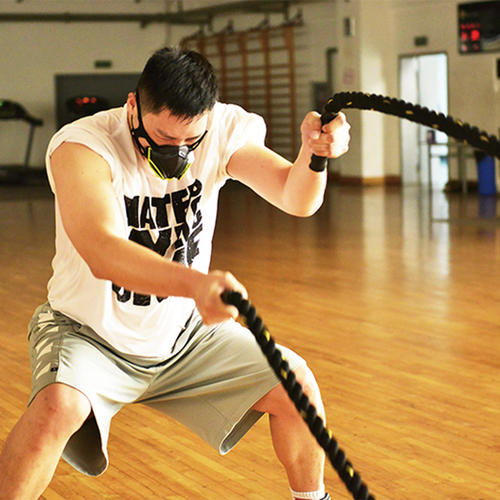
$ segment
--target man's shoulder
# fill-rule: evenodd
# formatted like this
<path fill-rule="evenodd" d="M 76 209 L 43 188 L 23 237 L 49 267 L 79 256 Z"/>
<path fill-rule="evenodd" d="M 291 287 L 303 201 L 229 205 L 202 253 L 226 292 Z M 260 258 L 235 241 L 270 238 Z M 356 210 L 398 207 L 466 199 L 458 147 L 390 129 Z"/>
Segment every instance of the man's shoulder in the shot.
<path fill-rule="evenodd" d="M 211 111 L 209 116 L 208 129 L 219 129 L 220 132 L 229 132 L 237 128 L 245 127 L 251 123 L 258 123 L 264 125 L 264 120 L 260 115 L 246 110 L 241 106 L 237 104 L 217 102 Z"/>
<path fill-rule="evenodd" d="M 243 116 L 254 114 L 246 110 L 240 105 L 232 103 L 216 102 L 211 112 L 211 114 L 218 116 L 230 115 Z"/>
<path fill-rule="evenodd" d="M 123 114 L 123 108 L 114 108 L 81 118 L 64 126 L 55 133 L 49 142 L 46 155 L 47 165 L 50 165 L 48 160 L 54 151 L 64 143 L 75 143 L 83 145 L 102 156 L 110 165 L 116 157 L 118 150 L 122 150 L 125 146 L 126 142 L 126 119 Z"/>
<path fill-rule="evenodd" d="M 80 118 L 63 126 L 60 130 L 65 132 L 69 131 L 88 130 L 99 130 L 105 132 L 111 132 L 122 123 L 123 108 L 112 108 L 107 110 L 101 111 L 92 115 L 83 117 Z"/>
<path fill-rule="evenodd" d="M 52 137 L 48 149 L 49 153 L 63 142 L 77 142 L 85 144 L 100 144 L 105 145 L 109 149 L 116 141 L 120 142 L 124 126 L 123 123 L 123 108 L 113 108 L 89 116 L 83 117 L 65 125 L 56 132 Z"/>

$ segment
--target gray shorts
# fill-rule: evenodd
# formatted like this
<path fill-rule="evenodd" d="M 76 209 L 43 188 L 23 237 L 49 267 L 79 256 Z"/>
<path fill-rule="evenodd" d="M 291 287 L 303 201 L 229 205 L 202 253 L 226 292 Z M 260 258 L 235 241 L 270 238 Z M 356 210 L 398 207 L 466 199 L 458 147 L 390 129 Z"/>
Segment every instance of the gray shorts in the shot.
<path fill-rule="evenodd" d="M 104 472 L 108 464 L 107 444 L 111 419 L 125 404 L 140 403 L 154 408 L 170 416 L 189 428 L 223 455 L 231 450 L 262 414 L 251 408 L 257 401 L 279 383 L 251 333 L 237 322 L 229 321 L 216 326 L 204 326 L 196 313 L 189 321 L 183 336 L 189 339 L 181 350 L 169 359 L 142 358 L 123 354 L 117 351 L 88 327 L 78 323 L 45 304 L 35 311 L 29 327 L 32 385 L 31 402 L 38 392 L 51 383 L 64 383 L 77 389 L 87 396 L 92 406 L 92 413 L 83 425 L 69 440 L 62 457 L 75 468 L 88 475 L 96 476 Z M 305 361 L 292 351 L 279 346 L 293 370 Z"/>

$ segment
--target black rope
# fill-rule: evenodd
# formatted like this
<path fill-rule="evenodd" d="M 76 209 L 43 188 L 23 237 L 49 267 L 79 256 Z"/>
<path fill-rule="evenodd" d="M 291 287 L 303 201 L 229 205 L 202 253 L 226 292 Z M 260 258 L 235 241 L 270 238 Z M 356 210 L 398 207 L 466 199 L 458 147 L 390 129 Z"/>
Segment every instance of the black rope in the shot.
<path fill-rule="evenodd" d="M 370 494 L 368 488 L 346 457 L 344 451 L 340 448 L 331 431 L 325 427 L 323 420 L 317 413 L 315 406 L 310 402 L 301 385 L 296 379 L 294 372 L 290 369 L 287 360 L 283 358 L 281 351 L 276 347 L 275 342 L 269 333 L 262 320 L 257 314 L 255 307 L 238 292 L 228 291 L 222 294 L 222 299 L 225 303 L 234 305 L 244 319 L 247 326 L 252 333 L 266 358 L 315 438 L 323 450 L 342 481 L 355 500 L 375 500 L 374 496 Z"/>
<path fill-rule="evenodd" d="M 358 92 L 342 92 L 334 95 L 325 106 L 325 113 L 335 113 L 345 108 L 352 108 L 366 110 L 373 110 L 406 119 L 441 131 L 461 142 L 465 142 L 472 146 L 500 159 L 500 142 L 499 138 L 466 123 L 454 118 L 405 101 L 385 96 Z"/>
<path fill-rule="evenodd" d="M 402 100 L 385 96 L 360 92 L 341 92 L 334 95 L 326 104 L 321 119 L 324 124 L 335 118 L 338 112 L 345 108 L 351 108 L 363 110 L 372 110 L 406 119 L 443 132 L 459 141 L 470 145 L 500 159 L 500 142 L 499 138 L 457 119 Z M 311 169 L 319 172 L 324 170 L 327 165 L 326 158 L 317 156 L 313 154 L 310 165 Z"/>
<path fill-rule="evenodd" d="M 340 448 L 331 431 L 325 427 L 324 423 L 298 381 L 270 335 L 262 320 L 257 314 L 253 305 L 238 293 L 229 291 L 222 294 L 222 298 L 225 303 L 236 306 L 272 368 L 314 436 L 348 490 L 355 500 L 376 500 L 370 493 L 368 488 L 346 457 L 344 451 Z M 500 159 L 500 142 L 498 138 L 449 116 L 395 98 L 358 92 L 342 92 L 334 95 L 326 104 L 321 119 L 322 125 L 334 119 L 339 111 L 345 108 L 351 108 L 377 111 L 409 120 L 439 130 L 456 139 L 472 146 Z M 326 159 L 312 154 L 310 168 L 315 171 L 323 171 L 326 167 Z"/>

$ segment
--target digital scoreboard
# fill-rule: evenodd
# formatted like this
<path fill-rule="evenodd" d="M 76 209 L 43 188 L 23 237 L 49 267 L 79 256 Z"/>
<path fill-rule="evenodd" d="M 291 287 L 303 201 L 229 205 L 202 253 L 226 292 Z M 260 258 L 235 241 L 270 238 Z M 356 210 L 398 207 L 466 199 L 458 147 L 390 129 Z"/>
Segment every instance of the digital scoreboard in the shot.
<path fill-rule="evenodd" d="M 462 54 L 469 54 L 500 51 L 500 0 L 493 0 L 491 1 L 486 1 L 462 3 L 458 5 L 459 52 Z"/>

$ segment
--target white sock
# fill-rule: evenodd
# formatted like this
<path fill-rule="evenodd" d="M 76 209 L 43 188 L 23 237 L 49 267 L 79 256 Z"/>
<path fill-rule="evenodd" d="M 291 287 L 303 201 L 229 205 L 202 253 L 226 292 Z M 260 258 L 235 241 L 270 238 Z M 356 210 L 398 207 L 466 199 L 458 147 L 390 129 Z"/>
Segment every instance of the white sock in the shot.
<path fill-rule="evenodd" d="M 315 500 L 321 500 L 326 495 L 324 485 L 322 488 L 316 491 L 306 492 L 298 492 L 291 489 L 292 496 L 294 499 Z"/>

